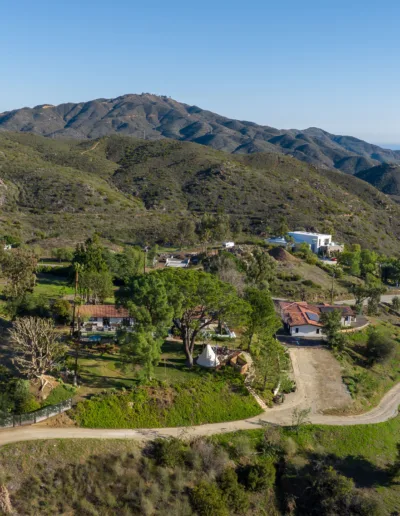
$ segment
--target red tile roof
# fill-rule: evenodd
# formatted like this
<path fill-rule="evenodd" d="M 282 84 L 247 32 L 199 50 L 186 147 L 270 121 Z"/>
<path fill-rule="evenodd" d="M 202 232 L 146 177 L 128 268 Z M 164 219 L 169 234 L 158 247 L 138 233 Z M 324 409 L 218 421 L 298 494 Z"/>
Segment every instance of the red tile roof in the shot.
<path fill-rule="evenodd" d="M 78 308 L 77 314 L 92 317 L 121 318 L 125 318 L 129 317 L 129 313 L 127 309 L 123 308 L 118 308 L 114 305 L 83 305 Z"/>
<path fill-rule="evenodd" d="M 281 311 L 282 318 L 287 325 L 292 326 L 296 326 L 309 325 L 319 327 L 324 326 L 319 322 L 319 318 L 322 312 L 333 310 L 333 309 L 341 311 L 343 316 L 347 315 L 354 316 L 354 313 L 350 307 L 324 304 L 320 305 L 311 305 L 306 302 L 280 302 L 279 304 Z"/>

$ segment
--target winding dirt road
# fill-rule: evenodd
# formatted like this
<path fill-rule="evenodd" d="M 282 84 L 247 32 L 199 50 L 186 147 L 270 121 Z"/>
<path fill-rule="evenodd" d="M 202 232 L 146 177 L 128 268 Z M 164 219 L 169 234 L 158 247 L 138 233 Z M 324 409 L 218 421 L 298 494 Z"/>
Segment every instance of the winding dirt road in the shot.
<path fill-rule="evenodd" d="M 258 416 L 244 420 L 223 423 L 207 424 L 193 427 L 131 430 L 127 429 L 92 429 L 72 427 L 60 428 L 54 428 L 37 425 L 8 429 L 0 431 L 0 445 L 22 441 L 45 439 L 78 438 L 107 439 L 122 439 L 149 440 L 159 437 L 188 437 L 203 436 L 245 430 L 261 428 L 263 423 L 270 423 L 282 426 L 288 426 L 292 424 L 292 414 L 294 408 L 311 408 L 311 414 L 309 418 L 310 423 L 335 426 L 373 424 L 383 422 L 396 416 L 400 402 L 400 383 L 391 389 L 382 399 L 377 407 L 366 413 L 354 416 L 337 416 L 325 415 L 318 412 L 318 395 L 301 372 L 299 365 L 299 358 L 305 349 L 300 348 L 289 350 L 291 356 L 294 374 L 297 384 L 296 392 L 288 395 L 284 404 L 265 411 Z"/>

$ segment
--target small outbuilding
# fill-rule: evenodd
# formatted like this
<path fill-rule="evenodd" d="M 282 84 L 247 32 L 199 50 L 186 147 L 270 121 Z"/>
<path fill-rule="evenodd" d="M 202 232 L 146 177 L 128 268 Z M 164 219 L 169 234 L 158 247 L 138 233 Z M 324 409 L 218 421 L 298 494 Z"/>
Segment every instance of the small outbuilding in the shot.
<path fill-rule="evenodd" d="M 197 365 L 202 366 L 200 367 L 214 368 L 218 367 L 220 364 L 220 362 L 216 354 L 212 348 L 208 343 L 200 355 L 197 360 Z"/>

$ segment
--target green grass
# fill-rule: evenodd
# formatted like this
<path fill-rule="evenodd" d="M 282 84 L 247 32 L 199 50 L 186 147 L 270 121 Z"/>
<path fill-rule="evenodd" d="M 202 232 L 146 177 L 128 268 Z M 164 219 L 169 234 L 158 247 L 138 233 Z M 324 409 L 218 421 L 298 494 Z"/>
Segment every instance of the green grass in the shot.
<path fill-rule="evenodd" d="M 384 394 L 400 381 L 400 331 L 398 327 L 388 322 L 377 321 L 376 328 L 381 332 L 388 334 L 394 339 L 396 346 L 394 355 L 388 360 L 382 363 L 377 363 L 372 366 L 369 365 L 366 355 L 366 344 L 368 337 L 368 329 L 366 330 L 349 335 L 349 346 L 357 355 L 342 355 L 339 359 L 343 368 L 342 376 L 349 389 L 354 401 L 348 410 L 354 412 L 360 412 L 365 411 L 377 405 L 382 398 Z"/>
<path fill-rule="evenodd" d="M 75 292 L 72 286 L 71 286 L 68 278 L 61 277 L 50 274 L 39 273 L 37 278 L 37 282 L 34 291 L 34 295 L 38 295 L 46 297 L 52 299 L 63 297 L 66 295 L 71 295 Z"/>
<path fill-rule="evenodd" d="M 76 391 L 76 389 L 72 386 L 63 384 L 58 386 L 50 392 L 49 396 L 42 402 L 42 406 L 54 405 L 73 397 Z"/>
<path fill-rule="evenodd" d="M 260 407 L 244 386 L 244 378 L 233 373 L 232 369 L 227 369 L 213 372 L 203 371 L 189 380 L 176 383 L 154 382 L 149 385 L 140 385 L 125 393 L 109 394 L 81 402 L 77 406 L 72 415 L 80 426 L 92 428 L 149 428 L 194 425 L 243 419 L 257 415 L 261 412 Z"/>

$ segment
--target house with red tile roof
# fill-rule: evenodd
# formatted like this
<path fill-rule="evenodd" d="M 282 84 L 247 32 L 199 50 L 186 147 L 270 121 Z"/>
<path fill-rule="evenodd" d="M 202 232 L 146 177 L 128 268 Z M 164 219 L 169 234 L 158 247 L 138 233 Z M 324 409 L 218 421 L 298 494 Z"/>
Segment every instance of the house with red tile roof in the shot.
<path fill-rule="evenodd" d="M 350 307 L 337 305 L 319 304 L 313 305 L 306 302 L 279 302 L 279 306 L 281 317 L 285 327 L 291 335 L 306 337 L 317 337 L 322 336 L 322 326 L 320 319 L 321 315 L 338 309 L 342 313 L 341 322 L 343 327 L 349 327 L 352 323 L 356 321 L 356 315 Z"/>
<path fill-rule="evenodd" d="M 98 328 L 121 326 L 133 326 L 133 319 L 126 308 L 118 307 L 118 308 L 114 305 L 82 305 L 77 308 L 77 315 L 87 320 L 87 318 L 89 323 Z"/>

